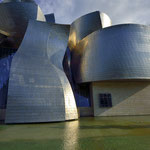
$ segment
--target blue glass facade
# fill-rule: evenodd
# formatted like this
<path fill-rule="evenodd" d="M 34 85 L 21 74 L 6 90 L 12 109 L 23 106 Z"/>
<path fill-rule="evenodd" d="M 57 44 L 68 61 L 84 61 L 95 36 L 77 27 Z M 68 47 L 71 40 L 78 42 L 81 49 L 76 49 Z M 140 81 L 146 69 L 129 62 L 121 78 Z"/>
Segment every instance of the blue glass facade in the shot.
<path fill-rule="evenodd" d="M 6 107 L 7 100 L 8 86 L 9 77 L 11 62 L 14 55 L 15 54 L 10 54 L 12 55 L 9 55 L 6 57 L 0 59 L 0 109 L 5 109 Z"/>
<path fill-rule="evenodd" d="M 78 94 L 75 94 L 75 96 L 77 107 L 90 107 L 91 106 L 90 103 L 90 99 L 85 97 Z"/>

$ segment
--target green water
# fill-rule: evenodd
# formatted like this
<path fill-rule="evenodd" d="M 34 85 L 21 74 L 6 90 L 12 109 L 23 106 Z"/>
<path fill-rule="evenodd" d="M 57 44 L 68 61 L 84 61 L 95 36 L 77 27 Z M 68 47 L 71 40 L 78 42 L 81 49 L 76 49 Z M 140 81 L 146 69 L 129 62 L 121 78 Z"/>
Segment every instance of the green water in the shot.
<path fill-rule="evenodd" d="M 150 116 L 139 116 L 137 117 L 106 117 L 86 118 L 82 118 L 77 121 L 65 122 L 57 123 L 35 124 L 11 125 L 0 125 L 0 150 L 150 150 Z"/>

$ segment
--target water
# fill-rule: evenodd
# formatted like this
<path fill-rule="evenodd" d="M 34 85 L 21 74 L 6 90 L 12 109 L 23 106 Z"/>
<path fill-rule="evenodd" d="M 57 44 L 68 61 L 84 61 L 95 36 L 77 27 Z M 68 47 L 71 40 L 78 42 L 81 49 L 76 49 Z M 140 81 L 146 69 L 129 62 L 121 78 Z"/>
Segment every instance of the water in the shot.
<path fill-rule="evenodd" d="M 136 117 L 107 117 L 85 118 L 81 118 L 77 121 L 64 122 L 58 123 L 34 124 L 12 125 L 0 125 L 0 150 L 150 150 L 150 116 L 138 116 Z"/>

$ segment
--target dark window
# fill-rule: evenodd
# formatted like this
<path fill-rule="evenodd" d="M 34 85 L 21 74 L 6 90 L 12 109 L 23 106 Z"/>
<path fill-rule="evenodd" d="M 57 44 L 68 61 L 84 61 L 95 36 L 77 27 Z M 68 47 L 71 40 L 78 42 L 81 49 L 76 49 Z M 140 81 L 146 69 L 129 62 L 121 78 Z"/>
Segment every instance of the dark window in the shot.
<path fill-rule="evenodd" d="M 81 96 L 80 99 L 81 97 L 80 102 L 82 101 L 82 104 L 85 104 L 81 106 L 84 107 L 82 106 L 87 107 L 91 107 L 90 92 L 90 84 L 88 83 L 83 83 L 85 84 L 80 84 L 78 87 L 78 94 Z"/>
<path fill-rule="evenodd" d="M 103 94 L 99 94 L 99 107 L 112 107 L 112 99 L 111 94 L 107 93 L 101 93 Z"/>
<path fill-rule="evenodd" d="M 82 96 L 87 97 L 85 98 L 90 98 L 90 84 L 86 83 L 87 84 L 80 84 L 78 89 L 78 93 Z"/>

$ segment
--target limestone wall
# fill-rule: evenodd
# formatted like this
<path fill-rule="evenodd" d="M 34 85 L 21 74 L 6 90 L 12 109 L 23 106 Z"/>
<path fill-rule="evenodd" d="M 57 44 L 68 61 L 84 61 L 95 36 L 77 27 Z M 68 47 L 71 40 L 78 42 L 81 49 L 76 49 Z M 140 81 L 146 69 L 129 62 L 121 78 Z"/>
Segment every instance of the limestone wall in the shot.
<path fill-rule="evenodd" d="M 150 113 L 150 82 L 140 81 L 132 82 L 134 81 L 121 81 L 123 82 L 118 81 L 116 82 L 93 82 L 92 85 L 93 98 L 94 108 L 94 116 L 113 116 L 132 115 L 149 115 Z M 107 108 L 100 108 L 99 105 L 99 94 L 102 93 L 111 93 L 112 97 L 112 103 L 113 107 Z"/>

